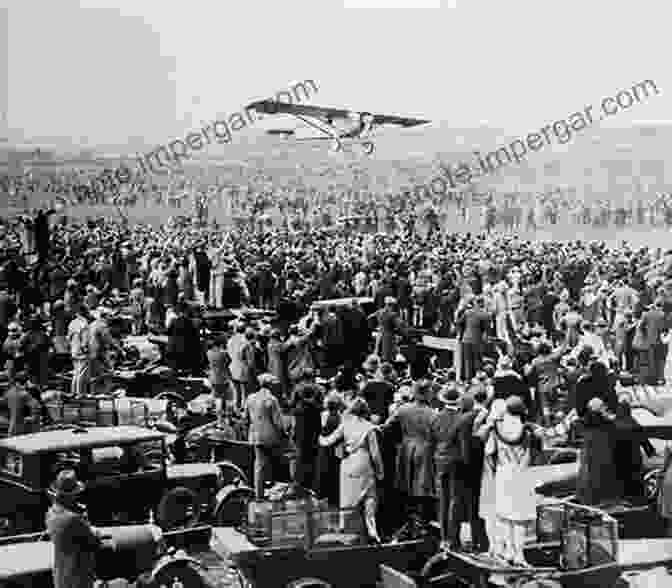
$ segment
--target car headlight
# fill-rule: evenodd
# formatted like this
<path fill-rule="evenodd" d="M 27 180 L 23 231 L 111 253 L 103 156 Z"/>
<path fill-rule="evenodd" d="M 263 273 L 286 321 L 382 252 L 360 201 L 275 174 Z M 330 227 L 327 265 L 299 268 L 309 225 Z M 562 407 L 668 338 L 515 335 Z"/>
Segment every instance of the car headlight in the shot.
<path fill-rule="evenodd" d="M 157 555 L 163 554 L 166 550 L 167 546 L 166 542 L 164 538 L 162 529 L 158 526 L 153 524 L 149 526 L 153 541 L 156 545 Z"/>

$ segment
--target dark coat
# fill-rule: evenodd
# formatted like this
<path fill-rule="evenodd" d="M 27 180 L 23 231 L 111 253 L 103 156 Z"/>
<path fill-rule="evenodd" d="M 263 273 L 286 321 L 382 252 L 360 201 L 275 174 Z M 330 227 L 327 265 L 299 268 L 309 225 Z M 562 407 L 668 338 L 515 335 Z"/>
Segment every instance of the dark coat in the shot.
<path fill-rule="evenodd" d="M 622 498 L 624 494 L 624 482 L 619 478 L 615 452 L 617 435 L 618 431 L 614 423 L 598 415 L 587 413 L 584 419 L 584 438 L 577 484 L 577 498 L 581 504 L 596 505 L 614 499 Z"/>
<path fill-rule="evenodd" d="M 395 389 L 393 385 L 387 381 L 374 379 L 367 382 L 360 394 L 368 403 L 371 414 L 376 415 L 384 422 L 389 415 L 389 408 L 393 401 Z"/>
<path fill-rule="evenodd" d="M 326 498 L 331 505 L 338 505 L 340 493 L 339 487 L 340 483 L 340 460 L 336 455 L 336 446 L 329 446 L 327 447 L 319 447 L 318 452 L 317 466 L 314 483 L 314 488 L 317 493 L 319 498 Z M 339 413 L 328 413 L 325 423 L 321 430 L 321 435 L 327 436 L 334 432 L 341 423 L 341 417 Z"/>
<path fill-rule="evenodd" d="M 46 527 L 54 546 L 54 588 L 90 588 L 94 585 L 95 559 L 95 554 L 100 545 L 100 540 L 83 516 L 58 504 L 54 504 L 46 514 Z"/>
<path fill-rule="evenodd" d="M 400 491 L 408 496 L 415 497 L 429 497 L 434 496 L 434 445 L 432 432 L 433 422 L 436 416 L 432 409 L 428 405 L 412 402 L 404 405 L 389 419 L 386 425 L 391 425 L 397 422 L 401 429 L 402 438 L 397 457 L 397 486 Z"/>
<path fill-rule="evenodd" d="M 317 458 L 318 448 L 318 440 L 321 428 L 321 410 L 317 400 L 298 400 L 293 410 L 294 422 L 294 438 L 297 454 L 297 483 L 304 487 L 312 487 L 314 479 L 314 470 Z"/>
<path fill-rule="evenodd" d="M 185 369 L 194 371 L 198 370 L 203 359 L 204 355 L 199 332 L 192 320 L 185 316 L 179 316 L 172 321 L 168 331 L 168 342 L 166 352 L 167 357 L 171 360 L 178 369 Z"/>
<path fill-rule="evenodd" d="M 461 415 L 457 406 L 444 406 L 433 421 L 432 429 L 432 433 L 434 444 L 434 461 L 437 474 L 441 474 L 445 471 L 455 467 L 459 463 L 463 461 L 463 456 L 462 449 L 458 435 L 458 427 Z"/>

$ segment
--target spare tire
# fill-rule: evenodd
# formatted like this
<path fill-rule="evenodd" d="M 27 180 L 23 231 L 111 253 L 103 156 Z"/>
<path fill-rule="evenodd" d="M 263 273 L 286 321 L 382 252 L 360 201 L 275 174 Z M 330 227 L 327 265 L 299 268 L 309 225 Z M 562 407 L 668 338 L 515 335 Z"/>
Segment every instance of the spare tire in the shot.
<path fill-rule="evenodd" d="M 199 500 L 197 494 L 191 489 L 184 487 L 175 487 L 164 494 L 157 508 L 156 523 L 164 530 L 186 527 L 190 527 L 196 525 L 200 518 L 201 510 Z"/>

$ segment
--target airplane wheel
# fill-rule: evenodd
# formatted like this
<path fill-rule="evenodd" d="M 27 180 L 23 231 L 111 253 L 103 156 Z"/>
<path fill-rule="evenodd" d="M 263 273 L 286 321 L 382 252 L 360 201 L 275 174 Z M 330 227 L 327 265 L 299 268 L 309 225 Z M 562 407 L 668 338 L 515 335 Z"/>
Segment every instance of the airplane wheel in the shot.
<path fill-rule="evenodd" d="M 375 147 L 373 142 L 367 141 L 362 143 L 362 146 L 365 154 L 370 155 L 374 152 Z"/>
<path fill-rule="evenodd" d="M 342 151 L 343 147 L 342 143 L 340 141 L 336 140 L 332 142 L 332 151 L 337 152 L 338 152 Z"/>

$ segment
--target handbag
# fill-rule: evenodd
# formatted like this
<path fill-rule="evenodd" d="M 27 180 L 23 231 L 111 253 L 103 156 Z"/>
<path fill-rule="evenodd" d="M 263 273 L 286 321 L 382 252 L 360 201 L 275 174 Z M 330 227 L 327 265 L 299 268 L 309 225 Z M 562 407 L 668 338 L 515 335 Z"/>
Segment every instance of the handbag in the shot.
<path fill-rule="evenodd" d="M 484 456 L 485 458 L 491 466 L 493 470 L 496 469 L 497 461 L 497 444 L 496 435 L 491 431 L 485 443 L 484 452 Z"/>
<path fill-rule="evenodd" d="M 345 448 L 343 440 L 334 446 L 334 451 L 335 457 L 339 459 L 340 460 L 344 459 L 345 455 Z"/>
<path fill-rule="evenodd" d="M 646 344 L 646 328 L 641 322 L 636 328 L 636 329 L 632 344 L 633 351 L 643 351 L 647 349 Z"/>

